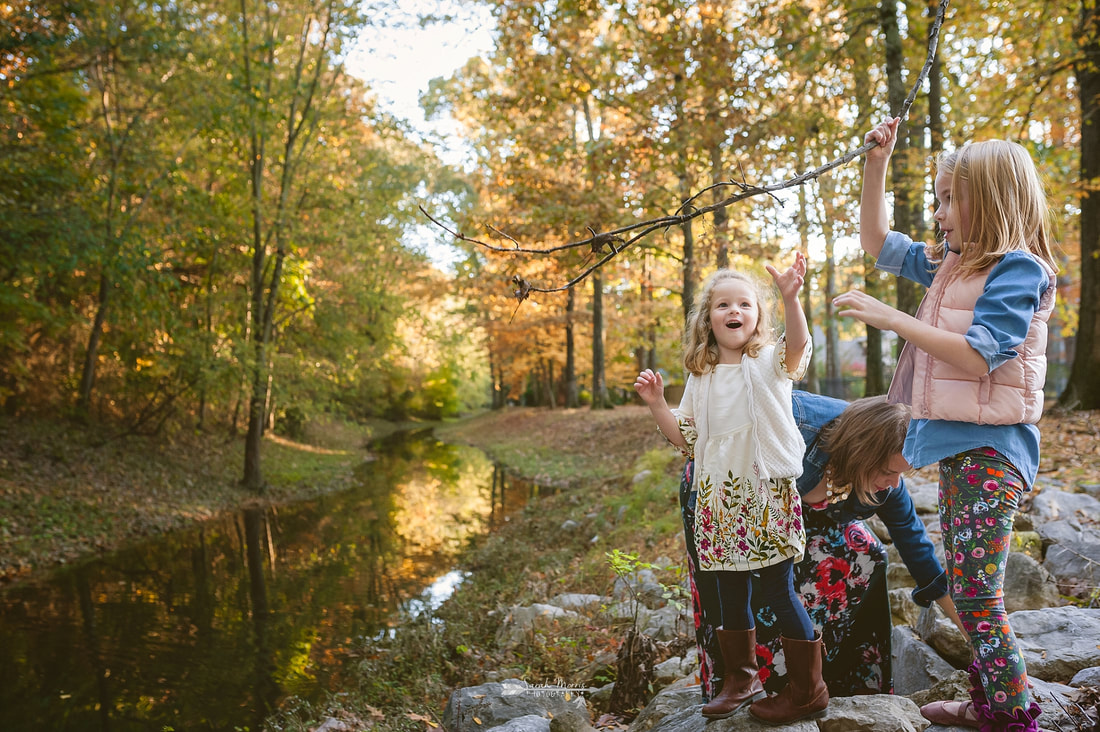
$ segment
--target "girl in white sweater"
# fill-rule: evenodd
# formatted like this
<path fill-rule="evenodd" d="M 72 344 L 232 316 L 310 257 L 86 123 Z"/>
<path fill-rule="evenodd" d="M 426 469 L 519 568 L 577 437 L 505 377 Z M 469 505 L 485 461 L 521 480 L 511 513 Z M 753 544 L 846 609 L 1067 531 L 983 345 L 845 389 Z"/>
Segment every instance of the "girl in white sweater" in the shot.
<path fill-rule="evenodd" d="M 640 373 L 634 386 L 651 411 L 664 437 L 695 459 L 695 487 L 698 492 L 695 533 L 701 571 L 716 572 L 722 608 L 718 638 L 726 672 L 721 692 L 701 710 L 706 718 L 726 718 L 749 703 L 752 715 L 777 725 L 821 713 L 828 705 L 828 692 L 821 678 L 821 640 L 794 590 L 792 567 L 804 555 L 805 535 L 795 479 L 801 474 L 805 445 L 792 416 L 792 381 L 804 376 L 813 347 L 798 297 L 806 271 L 806 259 L 798 252 L 791 267 L 781 273 L 771 265 L 766 266 L 782 297 L 786 329 L 777 343 L 771 328 L 766 288 L 747 275 L 724 268 L 708 278 L 688 318 L 683 339 L 685 368 L 689 375 L 681 403 L 675 412 L 665 402 L 662 376 L 648 369 Z M 782 631 L 789 684 L 777 695 L 767 699 L 757 676 L 755 626 L 750 603 L 751 573 L 758 573 Z"/>

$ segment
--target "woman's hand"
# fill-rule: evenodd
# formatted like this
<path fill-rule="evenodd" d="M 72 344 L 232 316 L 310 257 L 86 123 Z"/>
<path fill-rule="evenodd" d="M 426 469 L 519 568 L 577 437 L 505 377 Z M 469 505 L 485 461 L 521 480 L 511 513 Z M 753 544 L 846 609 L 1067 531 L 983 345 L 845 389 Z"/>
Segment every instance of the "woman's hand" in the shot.
<path fill-rule="evenodd" d="M 788 302 L 796 298 L 804 282 L 807 269 L 807 261 L 802 252 L 796 252 L 794 261 L 788 269 L 781 273 L 771 264 L 766 265 L 766 269 L 773 279 L 784 301 Z"/>
<path fill-rule="evenodd" d="M 634 384 L 635 390 L 647 405 L 659 404 L 664 398 L 664 391 L 663 380 L 660 374 L 648 369 L 644 369 L 638 376 Z"/>

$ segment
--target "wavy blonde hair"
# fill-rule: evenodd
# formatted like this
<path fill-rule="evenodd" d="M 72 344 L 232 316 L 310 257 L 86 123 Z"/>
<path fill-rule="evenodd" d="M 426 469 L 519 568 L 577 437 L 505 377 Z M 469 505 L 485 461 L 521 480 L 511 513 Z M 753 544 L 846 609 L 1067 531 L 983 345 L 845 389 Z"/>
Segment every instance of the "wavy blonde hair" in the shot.
<path fill-rule="evenodd" d="M 966 244 L 960 252 L 959 274 L 975 274 L 994 265 L 1007 253 L 1013 251 L 1026 251 L 1043 260 L 1056 272 L 1058 268 L 1052 251 L 1050 213 L 1044 186 L 1032 158 L 1020 143 L 1004 140 L 991 140 L 971 143 L 953 151 L 941 154 L 937 160 L 937 172 L 951 176 L 952 205 L 956 205 L 964 186 L 970 214 L 970 231 L 966 233 Z M 946 241 L 940 241 L 929 248 L 930 259 L 937 264 L 946 256 Z"/>
<path fill-rule="evenodd" d="M 729 269 L 719 269 L 705 281 L 688 316 L 683 335 L 683 367 L 693 375 L 700 376 L 712 370 L 719 361 L 718 345 L 710 325 L 710 314 L 715 286 L 722 282 L 736 280 L 748 284 L 753 290 L 756 300 L 758 320 L 756 328 L 743 350 L 743 355 L 756 358 L 763 347 L 775 341 L 772 325 L 772 308 L 768 306 L 772 299 L 772 291 L 759 280 L 747 274 Z"/>
<path fill-rule="evenodd" d="M 865 505 L 874 505 L 878 503 L 872 483 L 878 471 L 886 467 L 893 456 L 902 452 L 911 414 L 909 405 L 888 402 L 886 395 L 861 398 L 850 403 L 841 414 L 822 429 L 820 436 L 823 450 L 829 454 L 826 476 L 834 486 L 851 486 L 854 494 Z"/>

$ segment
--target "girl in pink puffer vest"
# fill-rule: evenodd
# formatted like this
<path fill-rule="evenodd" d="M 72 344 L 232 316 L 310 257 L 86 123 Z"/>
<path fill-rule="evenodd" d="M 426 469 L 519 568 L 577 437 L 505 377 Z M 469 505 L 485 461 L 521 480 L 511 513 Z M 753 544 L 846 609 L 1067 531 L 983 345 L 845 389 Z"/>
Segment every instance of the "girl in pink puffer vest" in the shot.
<path fill-rule="evenodd" d="M 888 228 L 884 178 L 900 121 L 895 118 L 878 125 L 865 139 L 879 144 L 866 154 L 860 216 L 862 248 L 878 258 L 876 267 L 930 287 L 914 318 L 859 291 L 848 292 L 834 299 L 840 314 L 898 334 L 906 340 L 890 390 L 891 400 L 908 402 L 914 410 L 902 455 L 915 467 L 940 462 L 939 510 L 951 596 L 973 647 L 971 702 L 935 702 L 921 708 L 923 716 L 938 724 L 964 726 L 992 732 L 1034 732 L 1041 709 L 1030 699 L 1024 662 L 1004 608 L 1003 589 L 1010 534 L 1020 498 L 1034 485 L 1039 459 L 1038 420 L 1042 412 L 1047 322 L 1055 305 L 1055 263 L 1050 244 L 1046 197 L 1033 161 L 1020 144 L 1001 140 L 972 143 L 939 158 L 935 187 L 940 204 L 934 216 L 944 240 L 928 247 Z"/>

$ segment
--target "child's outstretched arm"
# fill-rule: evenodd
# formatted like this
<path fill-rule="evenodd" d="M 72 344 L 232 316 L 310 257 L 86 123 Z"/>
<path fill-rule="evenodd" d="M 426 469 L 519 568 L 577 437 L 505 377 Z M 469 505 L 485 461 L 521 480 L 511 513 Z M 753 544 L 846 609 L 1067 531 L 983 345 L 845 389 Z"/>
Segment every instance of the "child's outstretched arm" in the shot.
<path fill-rule="evenodd" d="M 868 151 L 865 157 L 863 183 L 860 210 L 860 243 L 864 251 L 877 258 L 881 250 L 889 230 L 889 222 L 885 192 L 886 173 L 889 161 L 897 139 L 897 129 L 901 118 L 894 117 L 879 124 L 865 136 L 865 143 L 877 142 L 878 146 Z"/>
<path fill-rule="evenodd" d="M 945 331 L 894 308 L 861 291 L 853 290 L 838 296 L 832 301 L 839 309 L 836 314 L 845 317 L 853 317 L 866 324 L 882 330 L 891 330 L 917 347 L 936 358 L 959 368 L 972 376 L 982 376 L 989 373 L 989 366 L 984 358 L 970 343 L 963 334 Z"/>
<path fill-rule="evenodd" d="M 772 277 L 782 297 L 785 317 L 786 367 L 789 373 L 795 372 L 800 364 L 805 350 L 810 340 L 808 325 L 798 295 L 803 284 L 807 270 L 807 263 L 804 255 L 800 252 L 796 252 L 795 259 L 790 268 L 781 273 L 771 265 L 766 265 L 766 269 Z"/>
<path fill-rule="evenodd" d="M 660 374 L 646 368 L 638 376 L 634 384 L 635 390 L 648 406 L 657 423 L 658 427 L 667 440 L 676 447 L 683 448 L 688 445 L 682 433 L 676 416 L 668 406 L 664 396 L 663 380 Z"/>

